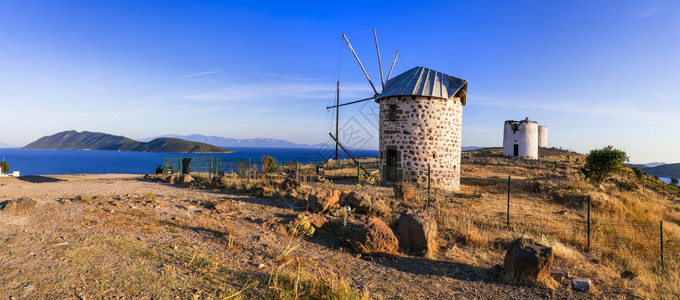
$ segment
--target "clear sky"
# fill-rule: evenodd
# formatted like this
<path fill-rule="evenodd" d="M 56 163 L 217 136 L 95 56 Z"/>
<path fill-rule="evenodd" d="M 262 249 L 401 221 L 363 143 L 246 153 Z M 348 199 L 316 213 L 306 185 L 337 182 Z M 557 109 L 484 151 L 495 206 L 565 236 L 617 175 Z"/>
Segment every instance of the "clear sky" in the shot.
<path fill-rule="evenodd" d="M 365 98 L 373 93 L 340 35 L 346 32 L 377 86 L 381 85 L 371 28 L 377 29 L 385 77 L 397 48 L 401 52 L 392 77 L 418 64 L 468 80 L 468 104 L 464 109 L 463 146 L 501 146 L 504 120 L 530 118 L 549 127 L 549 145 L 584 152 L 611 144 L 628 152 L 632 162 L 680 162 L 680 100 L 680 4 L 675 1 L 396 1 L 280 1 L 0 1 L 0 102 L 3 119 L 0 142 L 20 147 L 40 137 L 65 130 L 99 131 L 138 139 L 166 134 L 199 134 L 238 138 L 264 137 L 285 139 L 300 143 L 326 143 L 334 114 L 324 108 L 334 102 L 336 80 L 340 80 L 342 102 Z M 372 103 L 342 108 L 340 122 L 344 129 L 361 128 L 361 137 L 346 143 L 375 148 L 379 137 L 370 113 L 377 104 Z"/>

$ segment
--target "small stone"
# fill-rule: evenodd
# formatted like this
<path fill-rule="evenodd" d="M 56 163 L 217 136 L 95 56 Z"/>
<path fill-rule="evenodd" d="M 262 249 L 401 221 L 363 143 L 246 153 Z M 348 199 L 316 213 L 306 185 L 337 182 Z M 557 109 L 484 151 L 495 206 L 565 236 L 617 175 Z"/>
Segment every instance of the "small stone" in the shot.
<path fill-rule="evenodd" d="M 261 263 L 258 265 L 258 269 L 263 269 L 267 266 L 266 265 Z"/>
<path fill-rule="evenodd" d="M 26 291 L 29 292 L 34 290 L 35 289 L 35 285 L 31 284 L 28 285 L 23 288 L 25 292 Z"/>
<path fill-rule="evenodd" d="M 563 270 L 557 269 L 551 269 L 550 272 L 550 276 L 555 280 L 560 283 L 569 278 L 569 276 L 568 272 Z"/>
<path fill-rule="evenodd" d="M 625 279 L 629 279 L 630 280 L 635 279 L 638 275 L 636 272 L 628 270 L 625 270 L 620 274 L 621 278 Z"/>
<path fill-rule="evenodd" d="M 590 290 L 592 283 L 590 279 L 588 278 L 576 278 L 572 280 L 572 285 L 574 289 L 578 291 L 587 292 Z"/>

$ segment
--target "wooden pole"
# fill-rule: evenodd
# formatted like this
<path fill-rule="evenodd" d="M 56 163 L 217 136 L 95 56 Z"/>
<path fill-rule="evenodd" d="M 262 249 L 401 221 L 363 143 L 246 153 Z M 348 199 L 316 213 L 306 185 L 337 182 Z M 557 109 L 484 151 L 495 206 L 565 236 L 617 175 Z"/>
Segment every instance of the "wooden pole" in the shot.
<path fill-rule="evenodd" d="M 399 50 L 397 50 L 392 63 L 390 69 L 390 70 L 385 81 L 388 82 L 391 76 L 393 69 L 394 66 L 396 62 L 399 52 Z"/>
<path fill-rule="evenodd" d="M 587 200 L 587 249 L 588 253 L 590 251 L 591 243 L 591 197 L 592 196 L 588 195 Z"/>
<path fill-rule="evenodd" d="M 347 151 L 337 139 L 338 138 L 334 137 L 330 132 L 329 134 L 333 140 L 337 142 L 341 149 L 357 164 L 358 164 L 362 171 L 363 170 L 367 176 L 370 173 L 362 167 L 361 166 L 359 162 Z"/>
<path fill-rule="evenodd" d="M 351 51 L 359 64 L 363 72 L 370 84 L 375 94 L 379 94 L 378 93 L 370 78 L 365 69 L 359 58 L 349 41 L 344 33 L 343 32 L 342 36 L 348 45 Z"/>
<path fill-rule="evenodd" d="M 382 66 L 380 53 L 378 43 L 376 30 L 374 29 L 373 28 L 374 39 L 375 41 L 377 54 L 380 72 L 380 75 L 382 87 L 384 90 L 385 81 L 384 83 L 383 71 Z"/>
<path fill-rule="evenodd" d="M 334 136 L 339 136 L 339 95 L 340 81 L 337 81 L 336 94 L 336 125 L 335 130 L 336 128 L 336 135 Z M 338 160 L 338 144 L 336 140 L 335 151 L 335 160 Z"/>
<path fill-rule="evenodd" d="M 664 268 L 664 254 L 663 235 L 663 220 L 661 220 L 660 223 L 660 242 L 661 266 L 663 270 Z"/>

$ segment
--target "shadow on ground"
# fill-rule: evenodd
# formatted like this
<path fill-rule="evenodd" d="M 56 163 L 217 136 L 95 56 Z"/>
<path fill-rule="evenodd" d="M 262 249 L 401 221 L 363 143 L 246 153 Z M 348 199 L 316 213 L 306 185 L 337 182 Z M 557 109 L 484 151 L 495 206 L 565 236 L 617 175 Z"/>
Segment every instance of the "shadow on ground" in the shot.
<path fill-rule="evenodd" d="M 44 176 L 36 175 L 30 175 L 28 176 L 24 176 L 16 177 L 16 179 L 32 183 L 45 183 L 56 182 L 65 181 L 67 180 L 60 179 L 53 177 Z"/>

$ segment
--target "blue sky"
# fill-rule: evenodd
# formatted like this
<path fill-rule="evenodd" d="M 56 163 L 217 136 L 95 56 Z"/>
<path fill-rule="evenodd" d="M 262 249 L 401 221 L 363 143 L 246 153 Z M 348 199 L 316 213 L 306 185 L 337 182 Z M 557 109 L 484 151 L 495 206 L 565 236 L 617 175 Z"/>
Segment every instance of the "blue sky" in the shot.
<path fill-rule="evenodd" d="M 200 134 L 239 138 L 271 137 L 309 144 L 327 142 L 333 114 L 324 108 L 334 102 L 335 82 L 340 79 L 342 102 L 372 96 L 370 88 L 340 35 L 346 33 L 377 86 L 380 79 L 371 29 L 377 30 L 385 74 L 397 49 L 401 52 L 392 77 L 418 64 L 468 80 L 468 104 L 464 110 L 463 146 L 500 146 L 504 120 L 529 117 L 549 127 L 549 145 L 584 152 L 611 144 L 628 152 L 632 162 L 679 162 L 680 96 L 680 4 L 673 1 L 530 1 L 352 2 L 182 1 L 0 1 L 0 102 L 4 118 L 0 141 L 19 147 L 45 135 L 71 129 L 104 132 L 138 139 L 166 134 Z M 359 129 L 361 137 L 353 136 L 347 143 L 365 147 L 377 147 L 377 131 L 369 113 L 376 104 L 350 106 L 341 111 L 341 127 Z"/>

